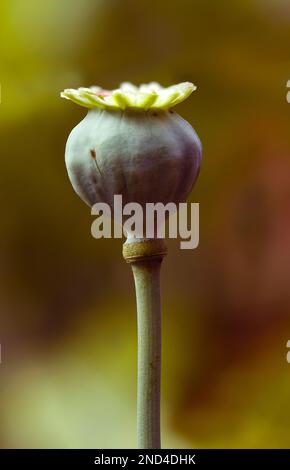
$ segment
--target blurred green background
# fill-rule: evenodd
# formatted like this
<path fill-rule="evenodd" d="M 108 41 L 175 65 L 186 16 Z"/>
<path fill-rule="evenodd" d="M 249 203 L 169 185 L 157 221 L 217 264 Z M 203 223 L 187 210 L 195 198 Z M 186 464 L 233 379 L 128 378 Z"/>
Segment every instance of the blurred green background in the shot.
<path fill-rule="evenodd" d="M 90 234 L 91 216 L 89 210 L 73 192 L 64 167 L 64 147 L 69 132 L 84 116 L 86 110 L 58 98 L 61 89 L 96 84 L 110 88 L 125 80 L 139 83 L 155 80 L 166 85 L 188 80 L 199 86 L 191 98 L 179 106 L 178 112 L 192 123 L 203 142 L 204 158 L 202 172 L 190 200 L 201 204 L 200 246 L 194 251 L 180 250 L 178 240 L 169 241 L 169 254 L 163 266 L 163 370 L 162 407 L 163 447 L 290 447 L 290 366 L 285 359 L 290 331 L 290 107 L 286 100 L 286 84 L 290 76 L 290 5 L 288 0 L 153 1 L 111 0 L 2 0 L 0 22 L 0 79 L 1 83 L 0 130 L 1 165 L 0 170 L 1 204 L 0 268 L 0 338 L 2 353 L 0 369 L 0 445 L 4 448 L 22 447 L 114 448 L 135 446 L 136 344 L 135 300 L 131 272 L 122 259 L 120 240 L 94 240 Z"/>

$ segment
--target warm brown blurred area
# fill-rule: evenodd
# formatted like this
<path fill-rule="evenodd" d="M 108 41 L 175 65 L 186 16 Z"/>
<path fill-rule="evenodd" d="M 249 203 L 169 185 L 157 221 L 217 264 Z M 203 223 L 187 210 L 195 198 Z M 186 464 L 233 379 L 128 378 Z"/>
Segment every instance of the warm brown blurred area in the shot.
<path fill-rule="evenodd" d="M 163 446 L 168 447 L 290 447 L 290 366 L 285 359 L 290 331 L 290 107 L 286 100 L 286 84 L 290 76 L 290 5 L 288 0 L 153 1 L 107 0 L 2 0 L 0 23 L 0 79 L 1 83 L 0 130 L 1 139 L 0 334 L 2 361 L 0 368 L 0 447 L 65 447 L 114 448 L 135 446 L 136 342 L 135 298 L 130 270 L 121 258 L 121 240 L 95 240 L 90 236 L 91 212 L 73 192 L 64 167 L 64 147 L 68 134 L 84 115 L 85 110 L 58 97 L 61 89 L 96 84 L 109 88 L 127 80 L 138 83 L 155 80 L 165 85 L 187 80 L 195 83 L 199 88 L 178 110 L 195 128 L 203 142 L 204 156 L 202 171 L 191 200 L 200 203 L 200 246 L 194 251 L 180 250 L 178 241 L 169 241 L 169 254 L 163 266 Z"/>

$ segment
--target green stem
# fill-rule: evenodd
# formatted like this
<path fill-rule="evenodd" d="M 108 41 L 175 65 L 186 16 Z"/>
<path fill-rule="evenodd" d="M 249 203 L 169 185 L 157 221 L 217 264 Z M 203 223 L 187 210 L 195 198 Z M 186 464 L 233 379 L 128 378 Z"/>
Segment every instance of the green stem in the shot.
<path fill-rule="evenodd" d="M 133 272 L 136 292 L 138 327 L 138 375 L 137 398 L 137 431 L 138 449 L 160 449 L 160 393 L 161 371 L 161 311 L 160 288 L 160 269 L 162 260 L 166 250 L 164 240 L 143 240 L 124 245 L 124 258 L 131 263 Z"/>

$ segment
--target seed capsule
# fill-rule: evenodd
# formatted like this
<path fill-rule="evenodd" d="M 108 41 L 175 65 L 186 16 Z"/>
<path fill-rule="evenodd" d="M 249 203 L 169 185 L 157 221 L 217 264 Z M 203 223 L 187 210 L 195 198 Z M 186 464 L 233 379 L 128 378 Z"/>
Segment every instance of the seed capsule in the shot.
<path fill-rule="evenodd" d="M 192 84 L 186 83 L 163 89 L 157 84 L 142 85 L 138 88 L 126 82 L 120 89 L 110 92 L 95 88 L 82 88 L 78 90 L 65 90 L 61 95 L 89 108 L 87 115 L 71 132 L 66 145 L 65 157 L 68 174 L 73 187 L 77 194 L 90 206 L 98 202 L 107 202 L 113 211 L 113 197 L 118 194 L 122 195 L 123 203 L 136 202 L 144 206 L 147 202 L 177 203 L 185 201 L 195 182 L 199 172 L 202 152 L 200 140 L 191 125 L 172 110 L 173 106 L 186 98 L 195 88 Z"/>

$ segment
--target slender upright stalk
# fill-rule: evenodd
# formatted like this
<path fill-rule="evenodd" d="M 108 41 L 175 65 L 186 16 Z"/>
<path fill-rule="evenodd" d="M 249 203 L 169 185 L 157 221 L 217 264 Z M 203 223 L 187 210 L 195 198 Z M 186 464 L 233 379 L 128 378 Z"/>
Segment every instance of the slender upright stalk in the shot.
<path fill-rule="evenodd" d="M 125 260 L 131 264 L 134 277 L 136 294 L 138 326 L 138 375 L 137 398 L 137 431 L 138 449 L 159 449 L 161 445 L 160 430 L 160 393 L 161 371 L 161 311 L 160 288 L 160 269 L 162 260 L 166 252 L 166 246 L 164 240 L 158 239 L 138 240 L 124 244 L 123 253 Z"/>

